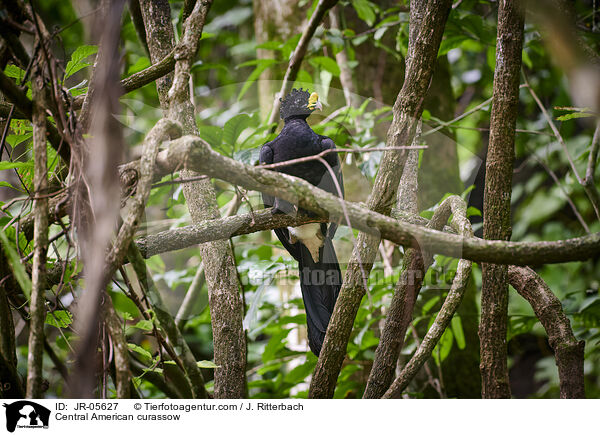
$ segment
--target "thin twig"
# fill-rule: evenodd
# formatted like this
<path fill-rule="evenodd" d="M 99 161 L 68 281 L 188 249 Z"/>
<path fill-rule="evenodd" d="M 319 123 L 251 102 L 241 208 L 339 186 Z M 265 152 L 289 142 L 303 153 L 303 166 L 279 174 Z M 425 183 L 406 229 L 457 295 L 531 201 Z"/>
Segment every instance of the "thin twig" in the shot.
<path fill-rule="evenodd" d="M 600 195 L 593 181 L 587 181 L 587 173 L 586 176 L 586 180 L 582 179 L 578 172 L 573 159 L 562 136 L 553 121 L 552 118 L 543 104 L 529 83 L 525 72 L 523 71 L 525 86 L 528 90 L 543 114 L 554 135 L 564 151 L 572 171 L 578 183 L 582 186 L 594 208 L 597 217 L 600 221 Z M 598 139 L 597 130 L 593 137 Z"/>
<path fill-rule="evenodd" d="M 308 162 L 316 160 L 320 160 L 326 155 L 333 153 L 358 153 L 356 154 L 375 152 L 393 150 L 427 149 L 427 146 L 400 146 L 398 147 L 383 147 L 379 148 L 357 149 L 338 148 L 325 150 L 318 154 L 310 156 L 288 160 L 272 164 L 262 165 L 257 165 L 262 169 L 271 169 L 293 165 L 295 164 Z"/>
<path fill-rule="evenodd" d="M 454 123 L 482 109 L 492 103 L 492 98 L 489 99 L 481 103 L 475 107 L 466 112 L 451 120 L 446 122 L 441 122 L 439 126 L 423 133 L 421 136 L 424 137 L 434 133 L 444 128 L 449 126 Z"/>
<path fill-rule="evenodd" d="M 280 99 L 284 97 L 290 90 L 292 85 L 295 81 L 304 57 L 307 51 L 309 43 L 316 30 L 320 24 L 327 11 L 337 3 L 337 0 L 319 0 L 317 5 L 292 55 L 282 83 L 281 89 L 275 96 L 272 110 L 268 124 L 276 123 L 279 117 Z"/>

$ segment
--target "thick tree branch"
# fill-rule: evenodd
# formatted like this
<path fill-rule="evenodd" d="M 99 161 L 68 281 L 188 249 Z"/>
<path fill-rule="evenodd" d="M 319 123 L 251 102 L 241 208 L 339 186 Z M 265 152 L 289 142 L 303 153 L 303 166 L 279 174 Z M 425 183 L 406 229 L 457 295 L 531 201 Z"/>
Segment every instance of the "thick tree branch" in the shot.
<path fill-rule="evenodd" d="M 438 343 L 442 335 L 448 326 L 462 299 L 470 276 L 472 262 L 461 259 L 449 293 L 433 324 L 428 331 L 416 352 L 397 378 L 383 396 L 384 399 L 398 398 L 409 383 L 430 356 L 432 351 Z"/>
<path fill-rule="evenodd" d="M 175 229 L 169 230 L 139 238 L 136 242 L 142 254 L 146 258 L 162 253 L 180 249 L 215 240 L 226 240 L 234 236 L 288 226 L 295 226 L 315 222 L 328 222 L 326 217 L 316 217 L 300 216 L 294 217 L 281 214 L 274 215 L 268 210 L 261 210 L 251 213 L 216 219 L 210 219 L 197 224 Z"/>
<path fill-rule="evenodd" d="M 443 333 L 449 325 L 452 318 L 462 300 L 471 271 L 472 262 L 461 259 L 457 267 L 457 271 L 448 295 L 433 324 L 428 331 L 412 358 L 404 368 L 399 376 L 384 394 L 382 398 L 398 398 L 411 380 L 426 361 L 439 341 Z M 445 223 L 451 214 L 453 215 L 452 224 L 462 236 L 469 238 L 473 237 L 473 231 L 470 223 L 466 215 L 467 206 L 464 200 L 457 196 L 451 196 L 442 203 L 431 220 L 429 226 L 438 228 Z M 432 258 L 429 253 L 424 253 L 424 272 L 432 262 Z M 406 331 L 401 331 L 403 337 Z"/>
<path fill-rule="evenodd" d="M 375 234 L 401 245 L 410 247 L 416 240 L 421 247 L 429 252 L 481 262 L 524 265 L 544 264 L 571 261 L 584 261 L 600 253 L 600 233 L 595 233 L 578 238 L 555 241 L 531 242 L 513 242 L 497 240 L 485 240 L 444 233 L 404 222 L 400 223 L 394 219 L 367 209 L 362 205 L 345 201 L 352 227 L 371 234 Z M 218 154 L 203 139 L 193 136 L 185 136 L 172 142 L 168 151 L 160 157 L 165 166 L 177 167 L 182 161 L 184 166 L 200 173 L 252 190 L 260 191 L 280 198 L 323 216 L 329 216 L 330 220 L 344 224 L 344 214 L 339 198 L 295 177 L 247 165 Z"/>
<path fill-rule="evenodd" d="M 418 246 L 406 250 L 402 273 L 395 289 L 379 344 L 377 348 L 372 368 L 363 398 L 380 398 L 385 394 L 393 380 L 397 361 L 404 342 L 406 332 L 412 320 L 412 312 L 425 275 L 432 262 L 431 253 L 421 252 Z M 463 223 L 466 219 L 466 207 L 464 202 L 459 196 L 451 196 L 441 203 L 426 227 L 441 231 L 451 214 L 456 216 L 453 222 L 460 219 Z"/>
<path fill-rule="evenodd" d="M 120 81 L 121 95 L 126 94 L 140 88 L 157 80 L 173 71 L 175 60 L 174 53 L 172 52 L 167 55 L 159 62 L 137 73 L 131 75 Z M 85 99 L 85 95 L 79 95 L 73 101 L 73 109 L 77 110 L 81 108 Z"/>

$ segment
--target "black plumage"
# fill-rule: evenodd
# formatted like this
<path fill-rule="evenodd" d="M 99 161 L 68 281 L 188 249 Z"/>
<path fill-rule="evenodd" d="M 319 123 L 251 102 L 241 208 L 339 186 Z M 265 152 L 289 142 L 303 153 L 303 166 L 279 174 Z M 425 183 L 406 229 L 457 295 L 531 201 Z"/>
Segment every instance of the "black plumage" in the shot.
<path fill-rule="evenodd" d="M 320 352 L 332 312 L 341 287 L 342 277 L 332 240 L 337 228 L 335 223 L 328 224 L 311 224 L 292 229 L 282 228 L 274 230 L 281 243 L 298 262 L 300 283 L 307 319 L 309 345 L 312 352 L 318 356 Z M 318 154 L 325 150 L 335 148 L 334 142 L 328 137 L 316 134 L 310 127 L 306 121 L 311 112 L 320 107 L 317 94 L 295 89 L 281 101 L 280 115 L 285 124 L 281 132 L 274 140 L 263 145 L 260 152 L 260 164 L 277 163 Z M 274 170 L 301 178 L 328 192 L 339 195 L 335 182 L 325 165 L 317 160 L 280 167 Z M 272 213 L 309 213 L 286 201 L 263 194 L 263 201 L 266 207 L 272 207 Z M 333 170 L 343 195 L 343 182 L 340 164 L 337 153 L 329 153 L 324 158 Z"/>

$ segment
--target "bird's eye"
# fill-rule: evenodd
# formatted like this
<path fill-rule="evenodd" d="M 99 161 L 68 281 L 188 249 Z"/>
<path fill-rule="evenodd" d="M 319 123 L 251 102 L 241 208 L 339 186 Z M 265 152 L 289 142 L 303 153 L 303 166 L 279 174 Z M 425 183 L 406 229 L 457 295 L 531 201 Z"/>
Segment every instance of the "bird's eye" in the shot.
<path fill-rule="evenodd" d="M 310 96 L 309 98 L 307 107 L 312 109 L 313 108 L 314 108 L 317 102 L 319 97 L 317 93 L 315 92 L 313 92 Z"/>

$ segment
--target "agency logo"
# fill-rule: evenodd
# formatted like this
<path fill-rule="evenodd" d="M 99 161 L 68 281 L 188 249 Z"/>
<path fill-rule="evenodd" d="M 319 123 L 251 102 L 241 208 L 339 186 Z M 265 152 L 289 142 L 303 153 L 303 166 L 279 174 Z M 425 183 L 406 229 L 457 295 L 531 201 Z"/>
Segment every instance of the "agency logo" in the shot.
<path fill-rule="evenodd" d="M 16 428 L 25 428 L 29 429 L 42 428 L 48 428 L 50 415 L 51 411 L 43 406 L 31 401 L 22 400 L 8 404 L 4 404 L 6 416 L 6 427 L 9 432 L 14 432 Z"/>

